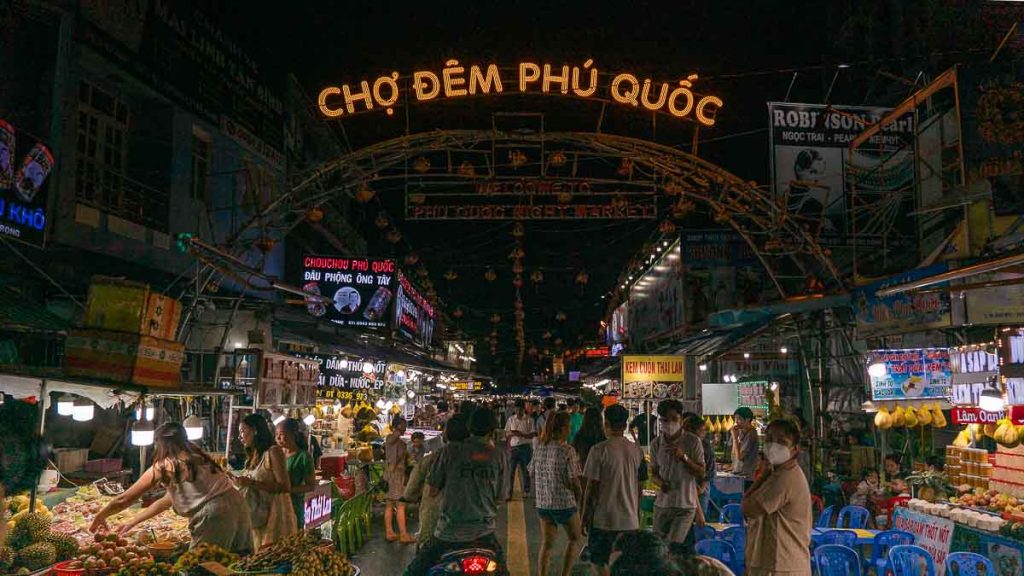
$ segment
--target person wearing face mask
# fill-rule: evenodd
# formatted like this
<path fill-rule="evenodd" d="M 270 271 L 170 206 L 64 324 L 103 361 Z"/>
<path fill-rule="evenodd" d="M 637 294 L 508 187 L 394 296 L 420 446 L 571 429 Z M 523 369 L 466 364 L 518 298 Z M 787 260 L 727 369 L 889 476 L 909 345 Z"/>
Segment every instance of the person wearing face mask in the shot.
<path fill-rule="evenodd" d="M 743 497 L 742 510 L 747 522 L 747 531 L 745 555 L 746 575 L 751 576 L 787 575 L 796 576 L 810 576 L 810 536 L 813 527 L 811 497 L 806 477 L 798 464 L 800 428 L 791 420 L 774 420 L 768 426 L 765 433 L 765 457 L 769 465 Z"/>
<path fill-rule="evenodd" d="M 705 472 L 703 447 L 700 439 L 694 434 L 683 429 L 683 407 L 679 400 L 670 399 L 659 402 L 657 410 L 662 432 L 651 441 L 651 478 L 660 489 L 655 499 L 653 530 L 665 539 L 674 553 L 682 553 L 684 543 L 696 517 L 698 525 L 703 525 L 703 514 L 696 514 L 699 508 L 698 485 Z"/>

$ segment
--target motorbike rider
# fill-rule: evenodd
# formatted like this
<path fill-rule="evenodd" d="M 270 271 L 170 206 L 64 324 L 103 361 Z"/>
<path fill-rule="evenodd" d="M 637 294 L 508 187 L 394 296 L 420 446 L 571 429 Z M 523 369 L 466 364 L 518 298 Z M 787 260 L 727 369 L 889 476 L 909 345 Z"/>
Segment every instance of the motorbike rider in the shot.
<path fill-rule="evenodd" d="M 494 551 L 502 574 L 505 564 L 503 550 L 496 536 L 495 522 L 498 502 L 504 493 L 503 485 L 507 471 L 507 452 L 496 446 L 492 437 L 498 423 L 493 411 L 483 406 L 473 411 L 469 421 L 470 436 L 466 441 L 446 445 L 441 450 L 427 480 L 428 493 L 435 496 L 441 494 L 441 507 L 440 516 L 432 538 L 425 543 L 404 572 L 405 576 L 423 576 L 448 552 L 469 548 L 482 548 Z"/>

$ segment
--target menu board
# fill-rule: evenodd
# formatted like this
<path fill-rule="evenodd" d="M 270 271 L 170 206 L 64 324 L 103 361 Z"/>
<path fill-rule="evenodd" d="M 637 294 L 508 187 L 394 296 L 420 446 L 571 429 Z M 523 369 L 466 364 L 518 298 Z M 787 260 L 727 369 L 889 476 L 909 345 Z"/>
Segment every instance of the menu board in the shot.
<path fill-rule="evenodd" d="M 759 381 L 747 381 L 736 384 L 738 405 L 753 408 L 767 408 L 768 401 L 766 392 L 769 382 L 761 380 Z"/>
<path fill-rule="evenodd" d="M 389 306 L 393 297 L 392 286 L 396 272 L 395 262 L 390 259 L 356 258 L 325 256 L 304 256 L 303 261 L 303 291 L 311 296 L 306 298 L 307 310 L 312 316 L 326 319 L 343 326 L 360 327 L 383 327 L 387 325 Z"/>
<path fill-rule="evenodd" d="M 435 321 L 435 311 L 433 307 L 415 288 L 406 276 L 399 271 L 397 275 L 399 280 L 396 291 L 395 323 L 397 331 L 404 337 L 423 347 L 429 347 L 432 343 Z"/>
<path fill-rule="evenodd" d="M 939 348 L 927 349 L 877 350 L 871 352 L 868 357 L 868 366 L 879 363 L 885 364 L 886 372 L 883 376 L 870 376 L 872 400 L 881 401 L 916 399 L 944 399 L 950 397 L 952 376 L 948 349 Z"/>
<path fill-rule="evenodd" d="M 382 362 L 372 362 L 362 359 L 352 359 L 340 356 L 309 353 L 311 354 L 296 354 L 298 357 L 316 361 L 320 366 L 317 394 L 319 398 L 327 400 L 362 400 L 367 399 L 369 392 L 378 391 L 384 387 L 386 364 Z"/>
<path fill-rule="evenodd" d="M 622 399 L 639 399 L 644 398 L 659 399 L 680 397 L 684 395 L 684 357 L 667 355 L 652 356 L 642 355 L 622 355 Z"/>

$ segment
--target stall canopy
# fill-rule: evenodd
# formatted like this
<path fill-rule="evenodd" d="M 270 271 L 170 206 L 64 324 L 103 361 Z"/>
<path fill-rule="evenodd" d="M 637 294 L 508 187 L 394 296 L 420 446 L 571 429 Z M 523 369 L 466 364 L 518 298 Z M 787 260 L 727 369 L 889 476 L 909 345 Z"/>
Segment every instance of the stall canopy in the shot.
<path fill-rule="evenodd" d="M 107 409 L 120 402 L 127 404 L 135 403 L 145 390 L 135 386 L 57 378 L 50 378 L 5 374 L 0 374 L 0 390 L 16 398 L 41 397 L 45 403 L 44 408 L 48 409 L 50 401 L 49 396 L 50 392 L 67 393 L 87 398 L 103 409 Z"/>

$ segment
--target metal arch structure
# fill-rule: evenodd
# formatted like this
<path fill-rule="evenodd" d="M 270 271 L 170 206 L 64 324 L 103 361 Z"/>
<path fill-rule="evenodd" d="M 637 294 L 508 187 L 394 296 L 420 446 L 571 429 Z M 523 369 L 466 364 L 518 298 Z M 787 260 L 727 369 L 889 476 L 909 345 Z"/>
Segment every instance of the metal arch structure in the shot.
<path fill-rule="evenodd" d="M 561 146 L 571 146 L 605 156 L 627 159 L 660 181 L 663 193 L 674 198 L 678 205 L 697 201 L 707 207 L 717 223 L 729 226 L 741 236 L 760 260 L 782 299 L 790 295 L 782 281 L 785 276 L 812 274 L 842 289 L 843 282 L 827 251 L 804 223 L 787 212 L 784 203 L 776 200 L 772 194 L 697 156 L 665 145 L 625 136 L 585 132 L 508 133 L 491 130 L 438 130 L 404 136 L 372 145 L 327 162 L 297 177 L 289 190 L 249 221 L 237 235 L 252 227 L 261 226 L 287 231 L 300 224 L 308 212 L 339 194 L 353 195 L 364 186 L 372 185 L 384 171 L 399 169 L 421 155 L 443 151 L 464 151 L 483 144 L 510 146 L 532 144 L 554 150 Z"/>

